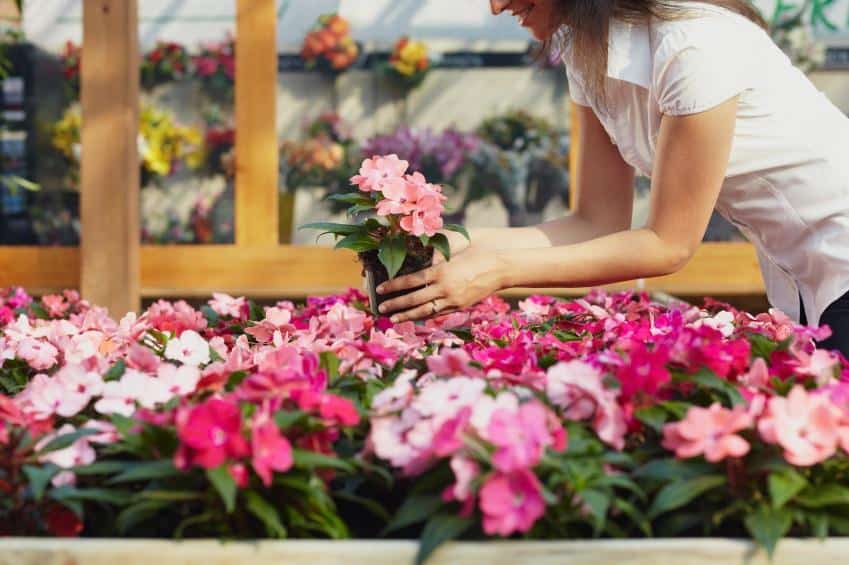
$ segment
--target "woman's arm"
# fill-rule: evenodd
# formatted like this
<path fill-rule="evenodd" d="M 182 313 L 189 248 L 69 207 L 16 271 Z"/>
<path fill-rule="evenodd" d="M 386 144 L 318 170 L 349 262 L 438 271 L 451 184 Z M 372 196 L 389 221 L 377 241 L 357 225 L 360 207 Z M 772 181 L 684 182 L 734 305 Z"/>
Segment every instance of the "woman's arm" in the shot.
<path fill-rule="evenodd" d="M 453 260 L 381 285 L 380 292 L 389 292 L 414 288 L 427 284 L 425 288 L 385 303 L 386 312 L 403 311 L 392 318 L 398 321 L 419 318 L 471 305 L 495 291 L 513 286 L 542 287 L 565 287 L 594 285 L 673 273 L 687 263 L 701 242 L 726 173 L 736 119 L 737 98 L 703 113 L 678 117 L 664 116 L 660 129 L 651 192 L 651 212 L 646 226 L 640 229 L 623 231 L 579 243 L 538 249 L 486 252 L 472 248 Z"/>
<path fill-rule="evenodd" d="M 537 226 L 517 228 L 481 228 L 470 231 L 472 246 L 483 249 L 523 249 L 558 246 L 583 241 L 606 234 L 624 230 L 630 227 L 633 204 L 633 169 L 626 164 L 591 108 L 577 105 L 577 113 L 581 126 L 573 142 L 578 144 L 578 171 L 576 199 L 573 210 L 566 216 Z M 465 249 L 470 244 L 463 236 L 448 231 L 451 248 L 455 254 Z"/>

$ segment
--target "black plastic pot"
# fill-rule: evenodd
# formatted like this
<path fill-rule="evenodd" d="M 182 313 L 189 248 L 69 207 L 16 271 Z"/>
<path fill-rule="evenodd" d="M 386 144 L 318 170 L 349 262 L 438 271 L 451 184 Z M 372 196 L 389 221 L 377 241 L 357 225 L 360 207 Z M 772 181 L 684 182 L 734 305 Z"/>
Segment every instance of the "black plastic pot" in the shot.
<path fill-rule="evenodd" d="M 363 274 L 370 303 L 370 311 L 376 316 L 380 315 L 378 309 L 381 304 L 393 298 L 413 292 L 423 287 L 418 287 L 410 290 L 382 295 L 376 292 L 376 287 L 389 280 L 387 270 L 379 260 L 377 251 L 371 251 L 358 254 L 363 267 Z M 415 252 L 409 253 L 395 278 L 410 274 L 431 267 L 433 258 L 433 248 L 421 248 Z"/>

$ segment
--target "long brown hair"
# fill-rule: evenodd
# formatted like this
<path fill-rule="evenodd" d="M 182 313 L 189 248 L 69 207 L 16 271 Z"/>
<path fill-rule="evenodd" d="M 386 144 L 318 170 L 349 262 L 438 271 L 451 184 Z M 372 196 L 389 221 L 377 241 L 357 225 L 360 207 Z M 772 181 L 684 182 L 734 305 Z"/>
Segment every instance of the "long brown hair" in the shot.
<path fill-rule="evenodd" d="M 559 33 L 559 43 L 570 50 L 573 60 L 583 75 L 592 95 L 604 96 L 604 81 L 607 65 L 609 21 L 613 18 L 634 23 L 641 23 L 653 18 L 665 20 L 685 19 L 691 12 L 686 4 L 675 0 L 556 0 L 564 26 Z M 767 23 L 756 8 L 745 0 L 698 0 L 702 3 L 715 5 L 744 16 L 762 27 L 767 29 Z"/>

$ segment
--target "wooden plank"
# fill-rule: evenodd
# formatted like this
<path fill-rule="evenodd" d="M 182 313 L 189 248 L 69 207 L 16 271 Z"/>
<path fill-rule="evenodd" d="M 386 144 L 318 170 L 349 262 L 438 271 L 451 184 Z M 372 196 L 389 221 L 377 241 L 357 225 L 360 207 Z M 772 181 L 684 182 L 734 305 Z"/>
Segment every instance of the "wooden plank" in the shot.
<path fill-rule="evenodd" d="M 320 247 L 281 246 L 274 248 L 243 248 L 239 246 L 142 246 L 142 267 L 143 295 L 147 297 L 168 296 L 208 296 L 214 291 L 257 297 L 298 297 L 340 292 L 352 287 L 361 288 L 360 266 L 353 253 Z M 689 265 L 674 275 L 645 281 L 645 289 L 673 294 L 722 296 L 731 295 L 762 294 L 764 290 L 753 248 L 749 244 L 731 243 L 709 243 L 703 245 Z M 588 289 L 512 289 L 503 293 L 508 296 L 519 296 L 531 293 L 544 293 L 565 296 L 575 296 L 585 294 Z M 636 287 L 635 283 L 628 282 L 607 287 L 614 290 Z"/>
<path fill-rule="evenodd" d="M 53 292 L 67 288 L 79 289 L 80 269 L 80 252 L 78 248 L 69 247 L 9 246 L 11 247 L 0 247 L 0 288 L 15 286 L 19 286 L 36 295 Z"/>
<path fill-rule="evenodd" d="M 235 111 L 237 174 L 235 196 L 235 232 L 237 245 L 274 247 L 278 242 L 278 160 L 276 122 L 277 71 L 276 15 L 275 0 L 237 0 Z"/>
<path fill-rule="evenodd" d="M 85 0 L 83 11 L 83 42 L 85 46 L 85 61 L 81 69 L 82 134 L 81 193 L 80 209 L 82 229 L 81 238 L 81 289 L 83 297 L 94 303 L 107 308 L 115 317 L 140 308 L 139 259 L 139 162 L 137 142 L 139 91 L 139 57 L 137 0 Z"/>
<path fill-rule="evenodd" d="M 0 565 L 35 565 L 69 563 L 80 565 L 146 565 L 154 561 L 158 565 L 221 565 L 237 563 L 256 565 L 333 565 L 341 563 L 348 565 L 389 565 L 414 562 L 418 546 L 417 540 L 354 540 L 342 541 L 320 540 L 255 541 L 181 540 L 7 538 L 0 541 Z M 849 550 L 849 538 L 831 538 L 823 540 L 783 539 L 771 559 L 751 541 L 742 539 L 710 538 L 682 539 L 631 539 L 617 540 L 452 542 L 440 547 L 427 562 L 432 565 L 467 565 L 483 563 L 490 565 L 512 565 L 516 563 L 532 563 L 536 565 L 661 565 L 685 563 L 689 565 L 741 564 L 754 565 L 820 565 L 844 563 Z"/>

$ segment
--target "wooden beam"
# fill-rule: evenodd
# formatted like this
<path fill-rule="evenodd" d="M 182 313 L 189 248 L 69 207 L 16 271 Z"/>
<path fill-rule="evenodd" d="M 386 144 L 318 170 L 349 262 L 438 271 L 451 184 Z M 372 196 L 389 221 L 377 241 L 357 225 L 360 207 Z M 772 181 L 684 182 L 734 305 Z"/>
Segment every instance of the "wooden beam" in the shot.
<path fill-rule="evenodd" d="M 80 272 L 80 249 L 71 247 L 23 246 L 8 247 L 0 247 L 0 288 L 15 286 L 19 286 L 36 295 L 53 292 L 68 288 L 79 288 Z"/>
<path fill-rule="evenodd" d="M 278 161 L 276 119 L 277 78 L 276 0 L 237 0 L 235 109 L 236 121 L 236 156 L 237 166 L 235 200 L 235 242 L 241 246 L 274 246 L 278 244 Z"/>
<path fill-rule="evenodd" d="M 81 194 L 81 289 L 83 297 L 95 304 L 108 308 L 114 318 L 140 308 L 139 251 L 139 161 L 137 141 L 139 92 L 139 57 L 137 0 L 83 0 L 83 43 L 85 47 L 85 60 L 81 70 L 82 131 Z"/>

